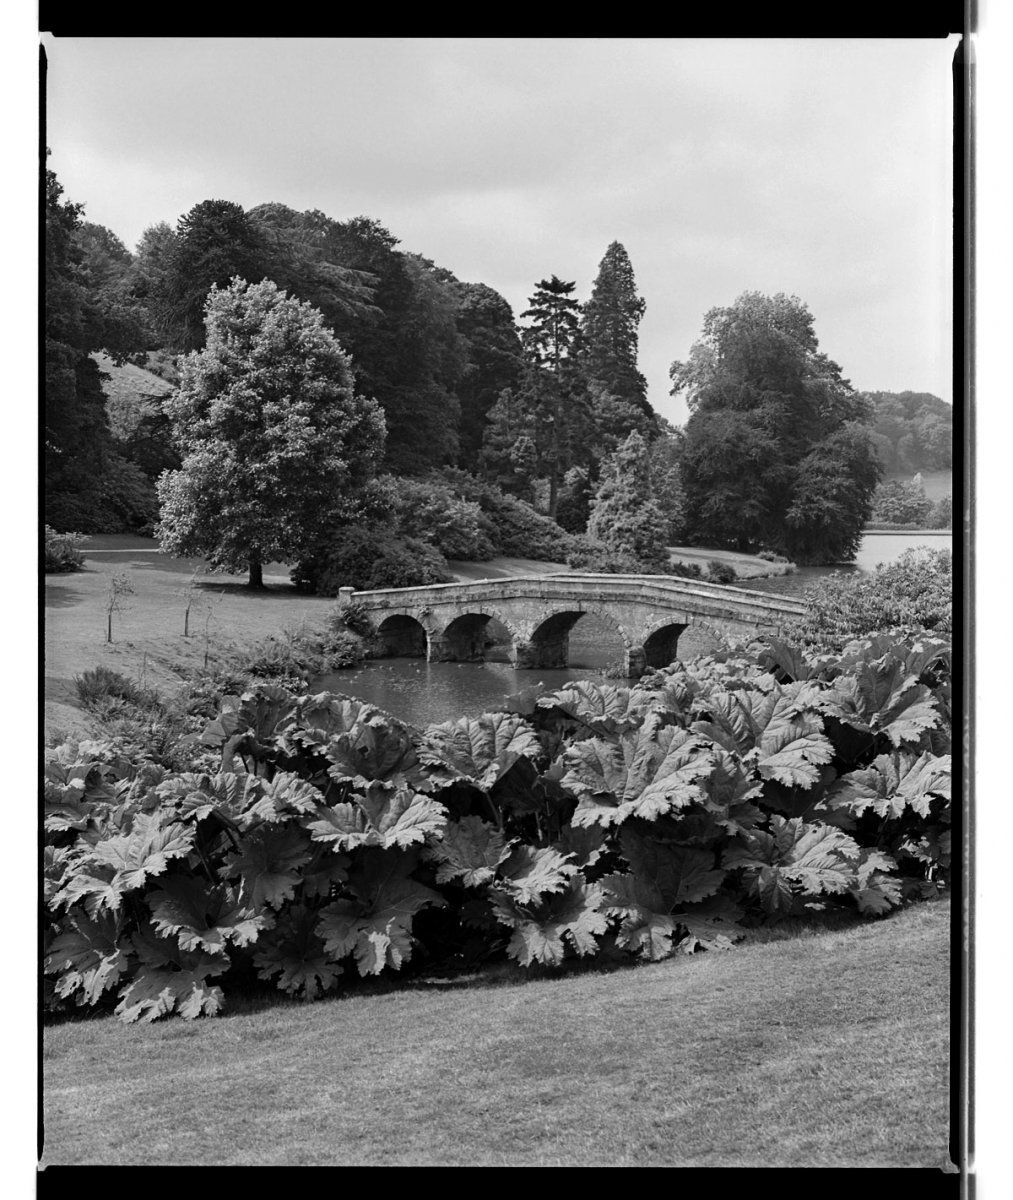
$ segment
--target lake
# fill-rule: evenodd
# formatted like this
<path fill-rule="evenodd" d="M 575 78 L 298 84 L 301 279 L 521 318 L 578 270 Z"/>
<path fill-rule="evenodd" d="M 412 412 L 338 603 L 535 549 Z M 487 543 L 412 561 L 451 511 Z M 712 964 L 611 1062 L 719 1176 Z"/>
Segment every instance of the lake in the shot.
<path fill-rule="evenodd" d="M 313 689 L 340 692 L 369 702 L 418 727 L 484 712 L 502 705 L 508 694 L 535 687 L 549 692 L 576 678 L 605 679 L 608 668 L 620 658 L 621 647 L 614 631 L 590 613 L 575 625 L 570 638 L 570 668 L 562 670 L 514 670 L 507 660 L 505 645 L 492 647 L 485 663 L 429 663 L 420 658 L 394 658 L 371 660 L 359 668 L 332 673 L 314 681 Z M 801 568 L 796 574 L 744 581 L 750 589 L 798 595 L 817 578 L 839 571 L 872 572 L 878 563 L 894 562 L 906 549 L 921 545 L 934 549 L 949 548 L 953 542 L 950 534 L 892 533 L 865 535 L 854 565 Z M 690 628 L 679 641 L 680 654 L 688 656 L 706 651 L 714 646 L 707 635 Z"/>

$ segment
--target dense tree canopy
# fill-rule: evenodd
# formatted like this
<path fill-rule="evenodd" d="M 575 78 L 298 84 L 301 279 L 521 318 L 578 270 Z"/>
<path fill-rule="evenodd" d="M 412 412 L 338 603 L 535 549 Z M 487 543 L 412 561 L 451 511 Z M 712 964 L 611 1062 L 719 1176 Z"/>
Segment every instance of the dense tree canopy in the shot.
<path fill-rule="evenodd" d="M 684 393 L 690 408 L 682 459 L 682 481 L 686 496 L 686 517 L 691 536 L 698 540 L 740 548 L 767 547 L 804 562 L 848 561 L 855 555 L 879 474 L 868 427 L 869 405 L 842 376 L 839 366 L 820 352 L 809 309 L 798 297 L 744 293 L 731 307 L 713 309 L 706 315 L 702 337 L 693 347 L 689 360 L 672 365 L 673 393 Z"/>
<path fill-rule="evenodd" d="M 339 525 L 357 490 L 376 470 L 383 450 L 383 419 L 377 405 L 354 394 L 349 361 L 317 310 L 284 294 L 270 280 L 254 285 L 237 278 L 225 289 L 212 288 L 206 307 L 206 346 L 182 360 L 180 388 L 167 406 L 183 459 L 181 469 L 164 475 L 159 484 L 162 547 L 180 556 L 204 555 L 216 566 L 235 570 L 248 566 L 251 586 L 262 585 L 262 564 L 274 560 L 291 560 L 307 553 Z"/>
<path fill-rule="evenodd" d="M 481 451 L 485 434 L 486 419 L 504 389 L 517 388 L 524 364 L 520 338 L 509 303 L 497 292 L 484 284 L 460 283 L 458 287 L 457 328 L 466 345 L 466 362 L 457 387 L 460 405 L 459 457 L 461 466 L 472 466 Z"/>

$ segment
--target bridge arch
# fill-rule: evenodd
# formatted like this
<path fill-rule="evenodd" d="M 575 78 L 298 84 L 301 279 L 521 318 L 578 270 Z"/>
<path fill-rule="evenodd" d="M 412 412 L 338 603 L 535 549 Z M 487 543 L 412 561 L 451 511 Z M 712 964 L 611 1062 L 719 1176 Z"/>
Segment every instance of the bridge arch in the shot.
<path fill-rule="evenodd" d="M 489 622 L 495 620 L 506 629 L 512 647 L 518 639 L 518 633 L 514 625 L 497 610 L 484 605 L 478 605 L 472 610 L 452 616 L 442 628 L 431 631 L 429 657 L 431 661 L 483 661 L 485 656 Z"/>
<path fill-rule="evenodd" d="M 657 668 L 666 667 L 678 657 L 678 645 L 680 637 L 689 626 L 690 622 L 682 621 L 671 621 L 657 627 L 644 639 L 643 648 L 646 668 Z"/>
<path fill-rule="evenodd" d="M 392 614 L 379 621 L 376 626 L 376 637 L 379 643 L 379 657 L 427 657 L 429 645 L 429 634 L 425 626 L 416 618 L 403 614 Z"/>
<path fill-rule="evenodd" d="M 569 635 L 574 626 L 585 616 L 592 615 L 597 617 L 617 634 L 622 642 L 624 665 L 627 665 L 633 643 L 623 624 L 606 608 L 586 605 L 578 609 L 568 607 L 542 614 L 531 623 L 529 636 L 525 639 L 515 639 L 512 660 L 517 667 L 550 669 L 567 667 L 569 663 Z"/>

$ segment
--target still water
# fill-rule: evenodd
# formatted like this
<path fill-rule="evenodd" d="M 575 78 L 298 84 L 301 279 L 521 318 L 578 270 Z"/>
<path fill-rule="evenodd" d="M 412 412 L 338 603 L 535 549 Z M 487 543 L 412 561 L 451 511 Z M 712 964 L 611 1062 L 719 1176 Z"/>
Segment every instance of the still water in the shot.
<path fill-rule="evenodd" d="M 620 659 L 621 647 L 616 633 L 590 613 L 576 624 L 570 636 L 570 668 L 561 670 L 514 670 L 506 659 L 505 646 L 491 648 L 485 663 L 429 663 L 419 658 L 393 658 L 370 661 L 362 667 L 332 673 L 314 681 L 314 690 L 327 690 L 355 696 L 420 727 L 466 715 L 476 715 L 500 706 L 509 694 L 534 687 L 549 692 L 577 678 L 606 679 L 605 671 Z M 802 568 L 794 575 L 743 581 L 745 587 L 784 594 L 799 594 L 816 579 L 838 571 L 871 572 L 878 563 L 892 562 L 910 547 L 925 545 L 933 549 L 950 548 L 950 535 L 900 534 L 865 535 L 854 565 Z M 711 649 L 706 635 L 690 628 L 679 641 L 680 654 L 688 656 Z"/>

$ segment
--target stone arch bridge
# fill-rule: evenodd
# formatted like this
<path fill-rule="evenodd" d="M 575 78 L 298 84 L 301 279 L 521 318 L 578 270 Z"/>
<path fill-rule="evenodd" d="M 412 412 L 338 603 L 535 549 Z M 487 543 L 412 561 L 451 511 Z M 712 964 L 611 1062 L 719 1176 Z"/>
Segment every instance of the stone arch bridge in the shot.
<path fill-rule="evenodd" d="M 369 620 L 386 656 L 422 656 L 431 661 L 480 661 L 485 657 L 488 624 L 493 618 L 505 627 L 510 636 L 510 660 L 516 668 L 548 669 L 568 666 L 569 632 L 583 615 L 593 613 L 614 629 L 622 642 L 625 673 L 633 678 L 654 667 L 666 666 L 678 657 L 678 639 L 689 626 L 700 627 L 719 638 L 752 636 L 760 632 L 778 633 L 783 623 L 804 613 L 804 604 L 795 598 L 678 577 L 573 573 L 513 577 L 418 587 L 364 591 L 341 588 L 338 599 L 340 607 L 354 606 Z"/>

